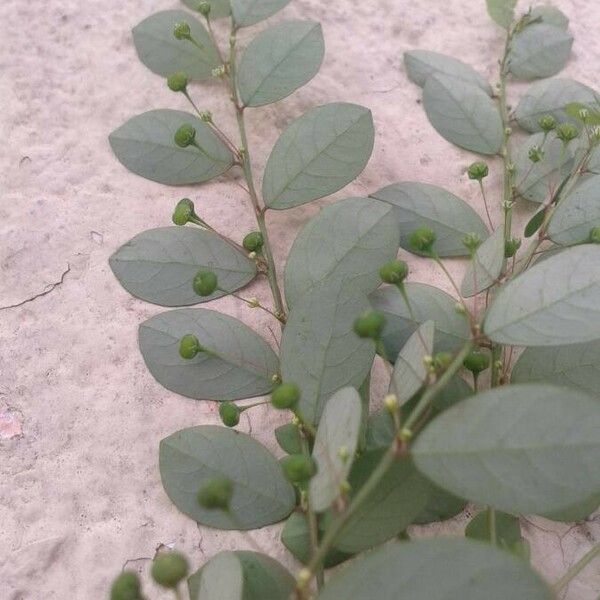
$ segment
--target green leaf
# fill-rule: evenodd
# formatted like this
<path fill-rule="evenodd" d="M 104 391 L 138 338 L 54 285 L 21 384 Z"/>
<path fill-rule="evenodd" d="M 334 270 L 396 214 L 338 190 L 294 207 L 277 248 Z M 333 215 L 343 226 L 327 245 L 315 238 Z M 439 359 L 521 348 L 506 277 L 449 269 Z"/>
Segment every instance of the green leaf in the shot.
<path fill-rule="evenodd" d="M 393 286 L 383 288 L 372 293 L 369 297 L 372 307 L 377 310 L 382 312 L 386 318 L 386 325 L 384 329 L 382 338 L 388 359 L 394 362 L 400 350 L 419 325 L 429 320 L 433 320 L 436 328 L 435 339 L 435 351 L 454 350 L 463 344 L 470 336 L 468 322 L 464 315 L 458 314 L 455 309 L 457 301 L 451 296 L 435 287 L 419 283 L 409 283 L 404 285 L 411 309 L 412 314 L 398 290 Z"/>
<path fill-rule="evenodd" d="M 514 18 L 514 9 L 518 0 L 486 0 L 487 9 L 490 16 L 498 25 L 506 29 L 509 29 Z"/>
<path fill-rule="evenodd" d="M 430 320 L 422 324 L 409 338 L 399 353 L 396 359 L 390 383 L 390 390 L 395 392 L 401 405 L 409 400 L 421 389 L 428 379 L 428 370 L 424 362 L 424 356 L 432 356 L 434 339 L 434 322 Z"/>
<path fill-rule="evenodd" d="M 324 43 L 321 24 L 311 21 L 288 21 L 273 26 L 259 34 L 248 46 L 242 56 L 237 74 L 237 80 L 240 96 L 244 105 L 253 107 L 265 105 L 285 98 L 312 79 L 318 73 L 324 54 Z"/>
<path fill-rule="evenodd" d="M 267 449 L 248 435 L 221 426 L 204 425 L 180 430 L 160 442 L 160 472 L 164 489 L 177 508 L 199 523 L 220 529 L 234 529 L 245 530 L 259 528 L 279 521 L 288 516 L 295 504 L 295 494 L 293 488 L 285 479 L 279 463 Z M 198 491 L 209 481 L 216 477 L 225 477 L 233 483 L 233 492 L 229 511 L 202 508 L 197 501 Z"/>
<path fill-rule="evenodd" d="M 427 503 L 425 507 L 413 521 L 413 524 L 420 525 L 424 525 L 436 522 L 447 520 L 456 516 L 464 510 L 467 504 L 465 500 L 456 496 L 429 482 L 430 489 L 429 490 Z"/>
<path fill-rule="evenodd" d="M 371 111 L 361 106 L 345 103 L 333 103 L 311 109 L 285 129 L 274 146 L 265 169 L 263 183 L 263 194 L 266 205 L 274 209 L 286 209 L 303 204 L 338 191 L 358 176 L 367 164 L 372 152 L 374 140 L 374 129 Z"/>
<path fill-rule="evenodd" d="M 145 231 L 135 237 L 117 250 L 111 257 L 109 262 L 113 272 L 123 287 L 133 295 L 146 301 L 165 306 L 183 306 L 211 300 L 223 296 L 226 292 L 218 291 L 206 297 L 200 297 L 194 291 L 192 285 L 194 277 L 200 269 L 209 269 L 217 275 L 219 288 L 232 292 L 249 283 L 256 275 L 256 268 L 253 262 L 213 232 L 189 227 L 165 227 Z"/>
<path fill-rule="evenodd" d="M 581 502 L 564 509 L 541 515 L 551 520 L 570 523 L 575 522 L 581 522 L 585 520 L 600 507 L 600 494 L 595 494 Z"/>
<path fill-rule="evenodd" d="M 343 293 L 341 284 L 333 285 L 326 282 L 310 290 L 297 301 L 291 311 L 282 337 L 280 357 L 283 381 L 295 382 L 302 389 L 298 408 L 304 419 L 311 423 L 318 422 L 327 399 L 338 390 L 347 386 L 358 388 L 370 371 L 374 355 L 374 345 L 372 341 L 359 338 L 353 331 L 353 323 L 357 316 L 368 308 L 367 300 L 360 295 Z"/>
<path fill-rule="evenodd" d="M 440 257 L 465 256 L 469 254 L 461 240 L 467 233 L 476 233 L 483 239 L 487 238 L 488 232 L 484 223 L 477 213 L 465 202 L 445 189 L 433 185 L 416 182 L 401 182 L 384 187 L 370 196 L 394 206 L 394 214 L 400 230 L 400 247 L 415 253 L 409 242 L 410 235 L 417 227 L 427 227 L 433 230 L 436 235 L 435 249 Z"/>
<path fill-rule="evenodd" d="M 183 71 L 192 79 L 201 80 L 210 78 L 213 69 L 220 64 L 218 53 L 208 33 L 203 25 L 188 12 L 180 10 L 166 10 L 152 15 L 141 22 L 133 30 L 133 39 L 140 61 L 156 74 L 166 77 L 178 71 Z M 188 41 L 176 39 L 173 34 L 175 23 L 186 21 L 190 27 L 191 35 L 201 48 Z"/>
<path fill-rule="evenodd" d="M 324 512 L 339 497 L 342 485 L 345 481 L 352 465 L 357 446 L 362 420 L 362 404 L 361 399 L 355 388 L 347 387 L 338 391 L 326 402 L 317 431 L 312 455 L 317 467 L 317 474 L 310 480 L 309 491 L 309 498 L 312 509 L 318 512 Z"/>
<path fill-rule="evenodd" d="M 578 102 L 586 104 L 595 102 L 595 92 L 587 86 L 575 80 L 564 78 L 556 78 L 537 82 L 531 85 L 522 97 L 515 110 L 515 118 L 521 127 L 530 132 L 537 132 L 541 131 L 538 121 L 542 116 L 549 115 L 553 116 L 557 122 L 568 121 L 577 124 L 577 120 L 569 116 L 564 110 L 568 103 Z"/>
<path fill-rule="evenodd" d="M 274 433 L 279 446 L 288 454 L 298 454 L 302 453 L 302 437 L 298 428 L 294 423 L 287 423 L 275 429 Z"/>
<path fill-rule="evenodd" d="M 318 600 L 471 600 L 552 600 L 553 595 L 544 582 L 523 562 L 505 552 L 486 544 L 470 540 L 447 538 L 437 538 L 408 542 L 395 542 L 359 558 L 341 570 L 332 578 L 318 595 Z"/>
<path fill-rule="evenodd" d="M 550 5 L 541 5 L 531 9 L 530 16 L 531 21 L 539 21 L 545 24 L 554 26 L 564 30 L 568 29 L 569 21 L 568 17 L 557 8 Z"/>
<path fill-rule="evenodd" d="M 534 214 L 527 223 L 524 232 L 524 237 L 528 238 L 532 237 L 540 228 L 543 225 L 546 213 L 546 207 L 544 207 Z"/>
<path fill-rule="evenodd" d="M 296 582 L 289 572 L 279 562 L 268 556 L 257 552 L 245 551 L 235 551 L 241 563 L 244 574 L 244 593 L 243 600 L 288 600 L 294 590 Z"/>
<path fill-rule="evenodd" d="M 428 77 L 433 74 L 439 73 L 453 77 L 476 85 L 489 95 L 492 96 L 492 89 L 488 81 L 470 66 L 455 58 L 436 52 L 416 49 L 404 53 L 404 62 L 409 79 L 419 86 L 423 88 Z"/>
<path fill-rule="evenodd" d="M 354 553 L 368 549 L 392 538 L 402 531 L 420 514 L 427 504 L 429 489 L 429 483 L 418 473 L 409 457 L 404 457 L 395 461 L 385 477 L 378 485 L 343 528 L 336 542 L 336 548 L 342 551 Z M 349 481 L 351 489 L 351 497 L 362 487 L 382 458 L 383 450 L 362 454 L 356 461 L 350 474 Z"/>
<path fill-rule="evenodd" d="M 501 150 L 503 139 L 503 129 L 500 114 L 494 101 L 480 88 L 473 84 L 443 74 L 435 74 L 428 77 L 423 92 L 423 105 L 430 123 L 442 137 L 454 144 L 471 151 L 491 155 L 496 154 Z"/>
<path fill-rule="evenodd" d="M 460 290 L 463 297 L 471 297 L 493 286 L 501 275 L 504 263 L 504 252 L 505 250 L 504 233 L 502 228 L 498 228 L 493 234 L 478 247 L 474 254 L 473 259 L 469 262 L 462 281 Z"/>
<path fill-rule="evenodd" d="M 537 514 L 560 510 L 600 492 L 600 463 L 597 459 L 600 448 L 600 405 L 598 401 L 578 391 L 545 384 L 519 384 L 492 389 L 467 399 L 435 418 L 418 437 L 413 448 L 413 456 L 418 469 L 438 485 L 459 496 L 511 513 Z"/>
<path fill-rule="evenodd" d="M 598 200 L 600 196 L 600 175 L 594 175 L 580 184 L 565 198 L 559 202 L 551 218 L 548 228 L 548 234 L 552 241 L 565 246 L 584 243 L 589 240 L 590 230 L 595 226 L 600 225 L 600 204 Z"/>
<path fill-rule="evenodd" d="M 304 294 L 317 284 L 324 281 L 333 284 L 340 281 L 348 292 L 372 292 L 381 282 L 378 271 L 382 265 L 396 257 L 398 246 L 398 232 L 394 220 L 390 218 L 392 209 L 387 204 L 366 198 L 349 198 L 325 207 L 304 226 L 291 248 L 285 268 L 285 294 L 288 305 L 292 305 Z"/>
<path fill-rule="evenodd" d="M 210 12 L 210 19 L 221 18 L 231 15 L 231 8 L 229 0 L 210 0 L 211 9 Z M 184 4 L 193 10 L 197 10 L 199 5 L 202 0 L 183 0 Z"/>
<path fill-rule="evenodd" d="M 500 547 L 510 551 L 522 541 L 520 522 L 518 517 L 497 510 L 495 515 L 496 523 L 496 543 Z M 492 543 L 490 534 L 489 519 L 487 511 L 484 511 L 477 514 L 467 525 L 465 531 L 465 536 L 470 539 Z"/>
<path fill-rule="evenodd" d="M 286 6 L 290 0 L 230 0 L 233 19 L 236 25 L 240 27 L 245 27 L 253 25 L 271 16 Z"/>
<path fill-rule="evenodd" d="M 233 155 L 225 145 L 212 131 L 209 126 L 190 113 L 166 109 L 159 109 L 146 112 L 131 118 L 110 134 L 109 139 L 113 151 L 120 162 L 131 171 L 150 180 L 169 185 L 180 185 L 204 182 L 216 177 L 229 169 L 234 161 Z M 193 146 L 181 148 L 174 143 L 174 134 L 180 126 L 187 123 L 191 124 L 196 130 L 196 142 L 201 149 Z"/>
<path fill-rule="evenodd" d="M 541 23 L 537 23 L 527 26 L 513 37 L 510 54 L 509 69 L 514 76 L 520 79 L 531 79 L 549 77 L 553 76 L 563 69 L 570 55 L 573 42 L 573 37 L 568 33 L 554 26 Z"/>
<path fill-rule="evenodd" d="M 250 328 L 233 317 L 206 309 L 180 309 L 159 314 L 142 323 L 139 330 L 139 343 L 141 352 L 148 368 L 157 381 L 169 390 L 191 398 L 222 401 L 241 399 L 268 394 L 273 387 L 272 378 L 278 371 L 277 357 L 269 345 Z M 201 352 L 193 359 L 182 359 L 178 350 L 180 338 L 187 334 L 194 334 L 207 351 Z"/>
<path fill-rule="evenodd" d="M 583 245 L 570 248 L 535 265 L 502 287 L 489 309 L 484 322 L 484 332 L 494 341 L 504 344 L 531 346 L 547 346 L 580 343 L 600 338 L 600 320 L 598 313 L 600 309 L 600 245 Z"/>

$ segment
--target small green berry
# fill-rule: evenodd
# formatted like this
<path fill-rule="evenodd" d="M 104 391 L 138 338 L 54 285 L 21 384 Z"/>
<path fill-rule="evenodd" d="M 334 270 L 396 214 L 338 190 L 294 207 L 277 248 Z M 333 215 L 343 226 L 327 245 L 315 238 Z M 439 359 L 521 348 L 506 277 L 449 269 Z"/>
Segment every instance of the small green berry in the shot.
<path fill-rule="evenodd" d="M 445 371 L 449 367 L 452 362 L 454 358 L 453 353 L 445 351 L 434 354 L 436 355 L 433 358 L 433 363 L 436 370 Z"/>
<path fill-rule="evenodd" d="M 188 564 L 186 558 L 181 554 L 177 552 L 160 553 L 154 560 L 151 569 L 151 575 L 155 582 L 163 587 L 173 589 L 177 588 L 178 584 L 188 575 Z"/>
<path fill-rule="evenodd" d="M 222 477 L 215 477 L 207 482 L 199 491 L 197 495 L 197 500 L 200 506 L 206 509 L 211 510 L 219 509 L 224 511 L 228 510 L 233 493 L 233 485 L 230 479 Z"/>
<path fill-rule="evenodd" d="M 291 483 L 303 483 L 310 479 L 316 472 L 316 466 L 312 458 L 303 454 L 293 454 L 283 458 L 280 462 L 285 476 Z"/>
<path fill-rule="evenodd" d="M 467 168 L 467 172 L 469 179 L 474 180 L 481 181 L 488 175 L 489 171 L 488 165 L 482 161 L 478 161 L 473 163 Z"/>
<path fill-rule="evenodd" d="M 222 402 L 219 407 L 219 414 L 224 425 L 228 427 L 235 427 L 239 423 L 241 410 L 232 402 Z"/>
<path fill-rule="evenodd" d="M 174 37 L 179 40 L 187 40 L 191 39 L 191 30 L 189 24 L 184 21 L 178 22 L 174 25 L 173 33 Z"/>
<path fill-rule="evenodd" d="M 187 198 L 182 198 L 177 204 L 175 208 L 172 216 L 172 220 L 175 225 L 181 226 L 185 225 L 190 222 L 192 218 L 196 217 L 194 209 L 194 205 L 192 201 Z"/>
<path fill-rule="evenodd" d="M 538 146 L 533 146 L 529 149 L 528 154 L 528 156 L 531 161 L 535 163 L 536 163 L 542 160 L 545 154 L 543 150 Z"/>
<path fill-rule="evenodd" d="M 555 118 L 551 115 L 546 115 L 542 116 L 538 121 L 538 124 L 542 130 L 547 133 L 553 130 L 556 126 L 556 122 Z"/>
<path fill-rule="evenodd" d="M 110 600 L 142 600 L 139 578 L 133 571 L 123 571 L 112 583 L 110 595 Z"/>
<path fill-rule="evenodd" d="M 294 407 L 298 402 L 300 398 L 300 389 L 294 382 L 286 382 L 281 384 L 272 392 L 271 399 L 271 403 L 275 408 L 282 409 L 289 409 Z"/>
<path fill-rule="evenodd" d="M 177 72 L 172 74 L 167 78 L 167 85 L 172 91 L 177 92 L 183 92 L 186 90 L 188 82 L 188 77 L 186 73 L 182 71 Z"/>
<path fill-rule="evenodd" d="M 479 350 L 472 350 L 463 362 L 464 367 L 471 371 L 472 373 L 477 374 L 485 370 L 489 367 L 490 363 L 490 359 L 488 355 L 483 353 Z"/>
<path fill-rule="evenodd" d="M 414 230 L 409 236 L 409 245 L 414 250 L 423 253 L 430 253 L 433 247 L 436 237 L 434 231 L 427 227 L 421 227 Z"/>
<path fill-rule="evenodd" d="M 211 11 L 211 5 L 209 2 L 203 1 L 201 2 L 200 2 L 197 8 L 198 12 L 203 15 L 203 16 L 208 17 Z"/>
<path fill-rule="evenodd" d="M 182 124 L 177 130 L 174 135 L 174 140 L 176 145 L 182 148 L 185 148 L 195 143 L 196 129 L 190 124 Z"/>
<path fill-rule="evenodd" d="M 568 122 L 565 122 L 558 125 L 556 129 L 556 135 L 563 143 L 567 144 L 572 140 L 578 137 L 579 131 L 573 124 Z"/>
<path fill-rule="evenodd" d="M 254 252 L 258 251 L 263 247 L 264 239 L 262 233 L 257 231 L 254 231 L 247 234 L 244 238 L 242 244 L 245 249 L 250 252 Z"/>
<path fill-rule="evenodd" d="M 186 334 L 181 338 L 179 348 L 179 353 L 182 358 L 187 359 L 193 359 L 198 353 L 202 351 L 202 348 L 197 337 L 192 334 Z"/>
<path fill-rule="evenodd" d="M 383 314 L 374 310 L 367 310 L 360 315 L 354 322 L 353 328 L 355 333 L 362 338 L 370 338 L 374 340 L 380 339 L 385 323 L 385 318 Z"/>
<path fill-rule="evenodd" d="M 600 244 L 600 226 L 595 226 L 590 230 L 589 239 L 590 243 Z"/>
<path fill-rule="evenodd" d="M 206 110 L 201 112 L 200 112 L 199 116 L 201 121 L 205 122 L 206 123 L 212 123 L 212 114 L 210 111 Z"/>
<path fill-rule="evenodd" d="M 521 246 L 521 239 L 517 238 L 511 238 L 505 242 L 505 258 L 509 258 L 513 257 Z"/>
<path fill-rule="evenodd" d="M 472 253 L 480 246 L 482 242 L 481 238 L 478 234 L 474 233 L 469 233 L 462 237 L 462 242 L 465 247 Z"/>
<path fill-rule="evenodd" d="M 392 260 L 382 266 L 379 270 L 380 277 L 383 282 L 397 285 L 402 283 L 406 278 L 408 276 L 409 270 L 407 263 L 401 260 Z"/>
<path fill-rule="evenodd" d="M 212 271 L 206 270 L 200 270 L 193 279 L 193 288 L 196 294 L 203 297 L 209 296 L 215 292 L 218 283 L 216 274 Z"/>

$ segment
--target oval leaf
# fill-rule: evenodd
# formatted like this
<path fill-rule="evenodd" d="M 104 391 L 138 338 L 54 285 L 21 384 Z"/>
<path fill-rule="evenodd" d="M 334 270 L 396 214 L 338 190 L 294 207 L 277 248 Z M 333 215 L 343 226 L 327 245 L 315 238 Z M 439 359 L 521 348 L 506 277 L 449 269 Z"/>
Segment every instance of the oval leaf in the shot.
<path fill-rule="evenodd" d="M 230 0 L 233 19 L 236 25 L 240 27 L 250 26 L 268 18 L 286 6 L 290 0 Z"/>
<path fill-rule="evenodd" d="M 297 425 L 293 423 L 288 423 L 276 428 L 274 432 L 277 442 L 283 451 L 289 454 L 300 454 L 303 450 L 303 438 Z"/>
<path fill-rule="evenodd" d="M 579 391 L 542 384 L 521 384 L 496 388 L 465 400 L 435 418 L 419 436 L 413 448 L 413 455 L 418 469 L 438 485 L 459 496 L 512 513 L 537 514 L 560 510 L 600 492 L 600 463 L 597 459 L 600 448 L 600 403 Z"/>
<path fill-rule="evenodd" d="M 140 61 L 156 74 L 166 77 L 178 71 L 183 71 L 192 79 L 201 80 L 210 78 L 214 68 L 220 65 L 218 53 L 205 27 L 195 18 L 187 12 L 179 10 L 167 10 L 152 15 L 141 22 L 133 30 L 133 39 Z M 187 22 L 190 27 L 191 35 L 201 48 L 185 40 L 178 40 L 173 36 L 174 25 L 179 22 Z"/>
<path fill-rule="evenodd" d="M 530 16 L 530 21 L 538 21 L 548 25 L 554 26 L 564 30 L 568 29 L 569 21 L 568 17 L 557 8 L 550 5 L 541 5 L 531 9 Z"/>
<path fill-rule="evenodd" d="M 161 385 L 172 391 L 191 398 L 223 401 L 247 398 L 269 393 L 273 387 L 272 378 L 278 371 L 277 357 L 269 345 L 251 329 L 233 317 L 206 309 L 181 309 L 159 314 L 140 325 L 139 334 L 140 349 L 149 371 Z M 178 352 L 180 338 L 187 334 L 194 334 L 207 351 L 201 352 L 193 359 L 182 359 Z"/>
<path fill-rule="evenodd" d="M 348 291 L 368 293 L 375 289 L 381 281 L 377 271 L 382 265 L 396 256 L 398 247 L 398 232 L 394 220 L 389 218 L 392 208 L 383 203 L 366 198 L 350 198 L 325 207 L 307 223 L 295 240 L 290 251 L 285 268 L 285 294 L 287 303 L 291 306 L 302 295 L 321 282 L 326 280 L 331 284 L 342 282 Z"/>
<path fill-rule="evenodd" d="M 496 539 L 494 542 L 500 547 L 510 551 L 516 546 L 518 547 L 522 541 L 520 522 L 519 517 L 496 510 Z M 465 531 L 465 537 L 472 539 L 492 543 L 490 533 L 489 516 L 486 510 L 476 515 L 467 525 Z"/>
<path fill-rule="evenodd" d="M 487 9 L 490 16 L 498 25 L 506 29 L 509 29 L 514 18 L 514 9 L 518 0 L 486 0 Z"/>
<path fill-rule="evenodd" d="M 204 425 L 181 430 L 162 440 L 160 444 L 160 472 L 164 489 L 177 508 L 199 523 L 216 528 L 245 530 L 259 528 L 279 521 L 288 516 L 295 504 L 295 496 L 293 488 L 285 479 L 278 461 L 267 449 L 248 435 L 220 426 Z M 225 477 L 233 483 L 233 493 L 229 512 L 216 509 L 204 509 L 197 501 L 198 491 L 209 481 L 216 477 Z"/>
<path fill-rule="evenodd" d="M 310 480 L 309 491 L 310 504 L 313 510 L 321 512 L 327 509 L 341 493 L 341 486 L 345 482 L 351 467 L 356 450 L 362 422 L 362 403 L 358 392 L 353 388 L 348 387 L 337 391 L 326 403 L 319 424 L 316 435 L 312 455 L 317 467 L 317 474 Z"/>
<path fill-rule="evenodd" d="M 439 487 L 433 484 L 427 480 L 430 486 L 427 503 L 425 507 L 413 521 L 414 525 L 425 525 L 450 519 L 461 513 L 467 505 L 467 501 L 454 495 Z"/>
<path fill-rule="evenodd" d="M 247 47 L 241 59 L 237 76 L 239 94 L 244 105 L 253 107 L 265 105 L 283 99 L 308 82 L 316 75 L 321 65 L 324 53 L 324 43 L 321 24 L 310 21 L 290 21 L 278 24 L 262 32 Z"/>
<path fill-rule="evenodd" d="M 504 254 L 505 250 L 504 233 L 500 227 L 486 240 L 478 247 L 472 259 L 469 263 L 465 272 L 461 285 L 461 293 L 463 297 L 471 297 L 487 289 L 497 283 L 498 279 L 501 275 L 505 259 Z"/>
<path fill-rule="evenodd" d="M 180 185 L 204 182 L 224 173 L 232 166 L 234 159 L 230 151 L 225 145 L 212 131 L 208 125 L 190 113 L 166 109 L 159 109 L 140 114 L 130 119 L 110 134 L 109 139 L 111 147 L 119 161 L 131 171 L 150 180 L 169 185 Z M 176 145 L 173 138 L 175 133 L 180 126 L 187 123 L 191 124 L 196 130 L 196 142 L 200 148 L 192 146 L 181 148 Z"/>
<path fill-rule="evenodd" d="M 484 322 L 485 333 L 494 341 L 504 344 L 531 346 L 547 346 L 580 343 L 600 338 L 600 247 L 596 245 L 584 245 L 567 249 L 535 265 L 502 287 L 489 309 Z"/>
<path fill-rule="evenodd" d="M 210 18 L 212 19 L 225 17 L 231 15 L 231 8 L 229 0 L 210 0 L 211 9 L 210 12 Z M 183 0 L 184 4 L 193 10 L 198 10 L 198 7 L 202 0 Z"/>
<path fill-rule="evenodd" d="M 414 253 L 409 243 L 409 236 L 417 227 L 430 227 L 436 234 L 435 250 L 440 257 L 464 256 L 469 254 L 461 240 L 465 234 L 476 233 L 483 239 L 487 238 L 488 232 L 484 223 L 477 213 L 465 202 L 445 189 L 433 185 L 416 182 L 400 182 L 383 188 L 370 196 L 394 206 L 394 215 L 400 228 L 400 246 Z"/>
<path fill-rule="evenodd" d="M 423 105 L 430 123 L 442 137 L 456 145 L 475 152 L 492 155 L 500 151 L 503 140 L 503 129 L 500 114 L 494 101 L 480 88 L 473 84 L 441 74 L 435 74 L 427 78 L 423 93 Z"/>
<path fill-rule="evenodd" d="M 244 575 L 240 561 L 233 552 L 221 552 L 212 558 L 200 569 L 188 578 L 188 585 L 190 600 L 243 600 L 244 588 Z"/>
<path fill-rule="evenodd" d="M 109 263 L 115 275 L 123 287 L 133 295 L 146 301 L 165 306 L 179 306 L 195 304 L 208 301 L 222 296 L 227 293 L 219 290 L 207 297 L 200 297 L 193 291 L 192 282 L 199 269 L 210 269 L 217 275 L 219 288 L 232 292 L 248 284 L 256 275 L 255 263 L 214 233 L 206 230 L 187 227 L 166 227 L 145 231 L 135 237 L 120 248 L 111 256 Z"/>
<path fill-rule="evenodd" d="M 288 209 L 336 192 L 357 177 L 367 164 L 372 152 L 374 140 L 374 129 L 371 111 L 358 105 L 343 103 L 333 103 L 311 109 L 285 129 L 274 146 L 265 169 L 263 184 L 263 194 L 266 205 L 275 209 Z"/>

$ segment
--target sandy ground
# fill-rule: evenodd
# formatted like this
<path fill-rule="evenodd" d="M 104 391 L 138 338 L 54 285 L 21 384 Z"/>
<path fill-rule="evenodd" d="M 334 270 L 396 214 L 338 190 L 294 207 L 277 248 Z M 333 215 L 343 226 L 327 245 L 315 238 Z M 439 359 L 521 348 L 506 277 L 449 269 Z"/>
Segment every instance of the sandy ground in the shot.
<path fill-rule="evenodd" d="M 106 260 L 117 247 L 143 229 L 167 224 L 175 201 L 189 194 L 207 220 L 237 238 L 252 227 L 252 218 L 240 189 L 223 179 L 198 189 L 171 189 L 131 175 L 112 157 L 106 135 L 131 115 L 159 106 L 186 109 L 185 99 L 168 91 L 163 81 L 138 63 L 128 30 L 151 12 L 179 6 L 175 0 L 51 0 L 43 1 L 4 0 L 0 4 L 1 110 L 0 233 L 0 598 L 8 600 L 60 599 L 85 600 L 105 598 L 109 582 L 125 563 L 144 571 L 159 544 L 169 544 L 188 553 L 196 565 L 219 550 L 258 547 L 286 561 L 276 526 L 244 535 L 199 528 L 174 508 L 161 488 L 157 466 L 158 440 L 176 430 L 197 423 L 218 423 L 215 405 L 183 399 L 161 388 L 146 371 L 136 345 L 136 325 L 162 309 L 131 298 L 113 278 Z M 482 1 L 296 0 L 275 18 L 312 18 L 323 22 L 327 51 L 322 71 L 311 83 L 285 102 L 249 113 L 250 135 L 256 166 L 261 168 L 275 139 L 286 124 L 312 105 L 338 100 L 353 101 L 372 108 L 378 133 L 372 161 L 357 181 L 334 197 L 364 194 L 392 181 L 415 179 L 448 187 L 480 208 L 475 189 L 462 170 L 474 157 L 444 142 L 429 125 L 418 103 L 419 89 L 407 81 L 401 62 L 402 50 L 420 47 L 444 51 L 477 65 L 485 75 L 494 78 L 502 33 L 487 18 Z M 553 581 L 600 537 L 600 519 L 574 527 L 541 520 L 524 524 L 536 568 Z M 555 0 L 571 18 L 576 41 L 567 74 L 593 86 L 600 60 L 597 30 L 600 6 L 590 0 Z M 316 211 L 318 204 L 272 215 L 270 224 L 280 264 L 299 227 Z M 219 123 L 233 134 L 233 123 L 223 91 L 213 85 L 192 90 L 201 107 L 211 109 Z M 568 600 L 596 600 L 600 589 L 600 567 L 597 562 L 568 588 Z M 274 450 L 273 429 L 279 418 L 266 410 L 256 410 L 240 424 Z M 265 318 L 226 298 L 214 304 L 269 335 Z M 415 280 L 439 281 L 431 266 L 413 260 Z M 268 300 L 267 287 L 255 284 L 247 293 Z M 463 267 L 458 261 L 450 267 L 457 274 Z M 256 28 L 242 34 L 248 40 Z"/>

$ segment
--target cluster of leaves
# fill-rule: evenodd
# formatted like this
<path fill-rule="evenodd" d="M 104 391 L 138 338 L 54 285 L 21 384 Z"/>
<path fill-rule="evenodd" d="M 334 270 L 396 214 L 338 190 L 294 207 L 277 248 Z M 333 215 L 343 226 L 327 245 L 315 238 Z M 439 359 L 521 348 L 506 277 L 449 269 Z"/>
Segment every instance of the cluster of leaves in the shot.
<path fill-rule="evenodd" d="M 453 58 L 421 49 L 405 53 L 407 76 L 423 89 L 423 107 L 433 127 L 448 141 L 473 152 L 503 158 L 504 190 L 486 190 L 487 163 L 476 161 L 466 171 L 482 193 L 490 226 L 464 201 L 448 191 L 425 183 L 401 182 L 388 185 L 366 197 L 341 200 L 322 209 L 299 233 L 285 262 L 283 301 L 265 219 L 269 210 L 287 210 L 339 191 L 362 171 L 372 152 L 375 128 L 368 108 L 339 102 L 312 108 L 284 129 L 267 159 L 260 193 L 256 190 L 245 126 L 246 110 L 281 100 L 309 81 L 318 72 L 324 51 L 321 27 L 312 21 L 287 21 L 265 28 L 237 58 L 237 31 L 272 16 L 290 0 L 183 0 L 207 23 L 182 10 L 165 11 L 151 16 L 132 30 L 140 60 L 189 100 L 196 114 L 161 108 L 133 117 L 109 136 L 115 155 L 132 172 L 169 185 L 201 183 L 241 168 L 258 228 L 236 243 L 208 224 L 188 198 L 177 203 L 172 226 L 142 232 L 118 250 L 109 261 L 118 280 L 134 296 L 166 307 L 183 307 L 156 315 L 140 325 L 138 345 L 150 372 L 165 388 L 193 399 L 218 401 L 224 427 L 201 425 L 180 430 L 160 442 L 159 462 L 163 486 L 176 507 L 200 524 L 221 529 L 252 530 L 287 519 L 280 538 L 285 546 L 305 567 L 294 578 L 272 558 L 253 552 L 224 552 L 214 557 L 188 578 L 188 563 L 178 554 L 158 556 L 151 571 L 155 581 L 177 593 L 185 577 L 192 600 L 310 598 L 315 579 L 318 599 L 429 599 L 446 594 L 468 600 L 485 597 L 548 600 L 553 593 L 528 566 L 529 552 L 518 523 L 520 514 L 536 514 L 559 520 L 581 520 L 600 504 L 600 403 L 598 369 L 600 365 L 600 105 L 596 92 L 575 80 L 555 79 L 534 83 L 512 111 L 506 100 L 508 80 L 554 76 L 566 64 L 572 44 L 567 17 L 545 5 L 515 17 L 515 0 L 486 0 L 490 15 L 507 33 L 497 90 L 471 67 Z M 286 458 L 279 460 L 255 439 L 234 429 L 242 412 L 266 401 L 236 405 L 237 401 L 268 395 L 274 409 L 290 411 L 291 422 L 273 431 Z M 207 308 L 184 308 L 231 294 L 250 308 L 266 310 L 282 328 L 279 352 L 241 321 Z M 240 131 L 237 145 L 191 98 L 189 80 L 219 79 L 226 89 Z M 483 508 L 466 527 L 466 539 L 409 540 L 406 527 L 451 518 L 463 510 L 468 500 Z M 410 282 L 408 264 L 396 258 L 400 249 L 432 260 L 450 279 L 457 297 L 425 284 Z M 370 373 L 377 354 L 390 371 L 389 392 L 378 411 L 370 394 Z M 525 230 L 526 244 L 513 235 L 512 210 L 516 202 L 539 203 Z M 126 572 L 114 582 L 113 600 L 143 598 L 137 576 Z M 274 306 L 237 294 L 259 275 L 268 278 Z M 229 55 L 224 56 L 213 33 L 212 20 L 230 18 Z M 468 258 L 463 283 L 452 280 L 443 260 Z M 325 581 L 324 570 L 353 558 L 352 566 Z M 488 199 L 501 196 L 500 211 L 489 211 Z M 531 135 L 515 144 L 515 124 Z M 400 539 L 368 554 L 352 557 L 394 538 Z M 554 586 L 559 590 L 577 573 L 577 568 Z"/>

